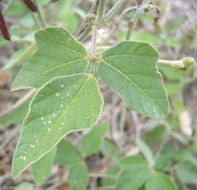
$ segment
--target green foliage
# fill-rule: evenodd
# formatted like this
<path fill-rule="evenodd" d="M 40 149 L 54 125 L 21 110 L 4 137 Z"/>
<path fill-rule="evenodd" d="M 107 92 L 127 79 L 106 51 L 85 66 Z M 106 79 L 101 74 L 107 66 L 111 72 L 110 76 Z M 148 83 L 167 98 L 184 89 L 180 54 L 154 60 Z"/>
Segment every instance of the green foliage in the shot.
<path fill-rule="evenodd" d="M 23 129 L 14 157 L 12 171 L 13 176 L 17 176 L 19 174 L 29 165 L 37 160 L 55 147 L 58 142 L 67 134 L 71 132 L 89 128 L 92 127 L 97 120 L 102 110 L 103 102 L 96 80 L 91 76 L 84 74 L 79 74 L 71 76 L 61 77 L 53 79 L 39 89 L 30 104 L 30 108 L 23 125 Z"/>
<path fill-rule="evenodd" d="M 65 140 L 61 140 L 57 147 L 57 152 L 55 160 L 57 163 L 63 166 L 72 165 L 77 163 L 80 162 L 81 158 L 81 155 L 78 149 L 69 142 L 70 141 Z"/>
<path fill-rule="evenodd" d="M 157 172 L 153 173 L 151 177 L 148 181 L 146 185 L 146 188 L 149 190 L 177 190 L 177 188 L 174 182 L 170 177 L 170 176 L 164 174 L 162 173 Z"/>
<path fill-rule="evenodd" d="M 83 137 L 80 143 L 81 143 L 81 151 L 83 156 L 85 156 L 85 157 L 95 153 L 98 151 L 101 145 L 101 143 L 109 128 L 108 124 L 100 124 L 93 128 L 88 134 Z"/>
<path fill-rule="evenodd" d="M 120 166 L 122 167 L 122 171 L 116 185 L 116 190 L 122 189 L 127 190 L 136 190 L 142 186 L 146 180 L 150 177 L 151 173 L 151 171 L 149 167 L 147 162 L 146 162 L 139 156 L 134 156 L 132 157 L 127 157 L 123 158 L 120 162 Z"/>
<path fill-rule="evenodd" d="M 12 90 L 16 90 L 24 88 L 28 88 L 33 87 L 38 88 L 47 82 L 55 77 L 68 75 L 76 73 L 81 73 L 86 72 L 89 62 L 87 59 L 87 53 L 84 47 L 78 42 L 74 38 L 69 32 L 62 28 L 54 27 L 50 27 L 40 31 L 35 35 L 35 39 L 37 43 L 38 49 L 36 53 L 32 56 L 19 73 L 16 78 L 12 85 Z"/>
<path fill-rule="evenodd" d="M 24 183 L 19 184 L 16 188 L 15 190 L 32 190 L 33 188 L 33 184 L 26 182 L 22 182 Z"/>
<path fill-rule="evenodd" d="M 150 44 L 142 42 L 131 42 L 127 41 L 120 43 L 106 51 L 102 55 L 102 59 L 98 69 L 99 74 L 104 82 L 121 96 L 126 103 L 128 108 L 147 116 L 153 117 L 157 117 L 162 118 L 167 116 L 168 112 L 168 101 L 163 86 L 161 75 L 157 72 L 156 68 L 156 64 L 159 57 L 158 53 Z"/>
<path fill-rule="evenodd" d="M 55 157 L 56 153 L 56 149 L 54 149 L 48 153 L 39 160 L 32 165 L 32 173 L 34 177 L 34 179 L 36 182 L 36 183 L 40 184 L 42 183 L 50 176 L 53 165 L 53 164 Z"/>
<path fill-rule="evenodd" d="M 76 190 L 78 189 L 82 190 L 86 190 L 86 188 L 88 181 L 88 169 L 85 163 L 79 163 L 75 165 L 70 168 L 68 177 L 67 181 L 70 185 L 70 189 L 72 190 Z"/>

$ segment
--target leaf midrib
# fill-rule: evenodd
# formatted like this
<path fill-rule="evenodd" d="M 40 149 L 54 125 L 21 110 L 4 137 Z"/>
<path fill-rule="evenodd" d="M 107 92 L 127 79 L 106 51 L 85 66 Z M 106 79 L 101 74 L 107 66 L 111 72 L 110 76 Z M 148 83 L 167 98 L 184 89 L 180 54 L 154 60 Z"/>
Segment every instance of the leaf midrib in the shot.
<path fill-rule="evenodd" d="M 161 110 L 157 103 L 155 102 L 154 101 L 149 95 L 144 92 L 142 88 L 139 87 L 141 86 L 138 86 L 135 82 L 131 80 L 123 73 L 119 70 L 114 67 L 114 66 L 109 63 L 108 63 L 102 59 L 102 62 L 113 69 L 114 70 L 119 73 L 131 83 L 145 96 L 154 104 L 156 105 L 159 110 L 163 113 L 163 111 L 161 111 Z"/>

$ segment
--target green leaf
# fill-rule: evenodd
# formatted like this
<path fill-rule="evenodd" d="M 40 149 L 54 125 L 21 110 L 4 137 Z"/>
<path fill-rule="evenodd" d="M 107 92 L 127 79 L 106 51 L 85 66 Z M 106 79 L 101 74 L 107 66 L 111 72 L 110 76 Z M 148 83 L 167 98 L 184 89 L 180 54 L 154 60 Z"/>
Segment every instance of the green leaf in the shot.
<path fill-rule="evenodd" d="M 146 162 L 139 156 L 134 156 L 130 157 L 127 157 L 121 160 L 120 162 L 120 166 L 121 166 L 123 170 L 118 179 L 117 182 L 115 190 L 121 190 L 119 189 L 130 190 L 136 190 L 142 186 L 149 178 L 151 174 L 151 171 L 149 167 L 147 162 Z"/>
<path fill-rule="evenodd" d="M 197 184 L 197 180 L 196 182 L 197 176 L 197 165 L 196 165 L 192 162 L 188 160 L 189 161 L 186 161 L 178 163 L 176 167 L 175 166 L 175 170 L 181 181 L 186 184 Z"/>
<path fill-rule="evenodd" d="M 26 102 L 22 104 L 22 105 L 12 112 L 3 118 L 0 122 L 1 124 L 5 126 L 9 126 L 11 124 L 16 124 L 21 125 L 28 110 L 29 104 L 30 104 L 30 100 L 27 100 Z"/>
<path fill-rule="evenodd" d="M 61 140 L 58 145 L 57 147 L 57 151 L 55 161 L 59 164 L 64 166 L 71 165 L 78 163 L 81 159 L 81 155 L 78 149 L 69 142 L 70 141 L 65 140 Z"/>
<path fill-rule="evenodd" d="M 35 38 L 38 48 L 37 52 L 33 55 L 20 71 L 16 78 L 11 87 L 12 90 L 16 90 L 20 89 L 33 87 L 37 88 L 40 87 L 54 77 L 86 72 L 89 65 L 88 56 L 85 48 L 77 41 L 74 38 L 68 31 L 62 28 L 56 27 L 49 27 L 36 33 Z"/>
<path fill-rule="evenodd" d="M 80 163 L 75 165 L 70 168 L 68 177 L 67 181 L 70 185 L 70 190 L 76 190 L 81 189 L 79 190 L 84 190 L 88 189 L 86 187 L 88 183 L 88 169 L 86 164 L 84 163 Z"/>
<path fill-rule="evenodd" d="M 98 151 L 101 145 L 103 139 L 107 132 L 109 128 L 108 124 L 104 123 L 106 124 L 102 123 L 104 124 L 100 124 L 93 128 L 88 134 L 83 137 L 80 143 L 81 143 L 81 150 L 84 157 L 85 155 L 85 157 L 95 153 Z"/>
<path fill-rule="evenodd" d="M 40 184 L 44 182 L 48 177 L 50 177 L 56 153 L 56 149 L 54 149 L 48 153 L 39 160 L 32 165 L 32 173 L 36 182 L 36 183 Z"/>
<path fill-rule="evenodd" d="M 17 148 L 14 156 L 12 170 L 12 175 L 15 177 L 21 173 L 25 168 L 39 159 L 55 147 L 58 142 L 67 134 L 71 132 L 90 128 L 95 124 L 102 110 L 103 104 L 103 100 L 99 90 L 97 82 L 93 76 L 85 74 L 78 74 L 76 75 L 58 77 L 53 79 L 39 89 L 31 101 L 29 111 L 23 124 L 23 127 Z"/>
<path fill-rule="evenodd" d="M 116 182 L 116 176 L 120 171 L 120 167 L 116 166 L 118 165 L 112 165 L 114 166 L 110 167 L 106 174 L 110 176 L 107 177 L 103 176 L 102 181 L 102 187 L 109 186 L 114 186 Z M 107 187 L 106 190 L 108 190 Z M 111 188 L 108 189 L 111 190 Z M 111 176 L 113 177 L 108 177 Z"/>
<path fill-rule="evenodd" d="M 33 188 L 33 184 L 26 182 L 24 182 L 20 184 L 14 189 L 17 190 L 32 190 Z"/>
<path fill-rule="evenodd" d="M 143 141 L 139 139 L 136 141 L 136 145 L 137 144 L 139 148 L 142 152 L 147 160 L 151 165 L 154 165 L 154 161 L 153 154 L 151 150 L 148 146 L 148 145 L 143 142 Z"/>
<path fill-rule="evenodd" d="M 102 58 L 98 69 L 99 74 L 104 82 L 121 96 L 126 103 L 129 109 L 133 110 L 147 116 L 153 117 L 157 117 L 162 118 L 167 116 L 168 112 L 168 102 L 166 94 L 164 89 L 161 75 L 157 72 L 156 64 L 159 58 L 158 52 L 153 48 L 150 44 L 142 42 L 134 42 L 126 41 L 120 43 L 106 51 L 102 54 Z"/>
<path fill-rule="evenodd" d="M 117 160 L 119 155 L 120 155 L 120 151 L 116 145 L 112 142 L 106 139 L 104 139 L 101 145 L 101 151 L 103 155 L 112 160 Z"/>
<path fill-rule="evenodd" d="M 171 178 L 171 177 L 162 173 L 156 172 L 151 176 L 151 177 L 146 184 L 146 189 L 149 190 L 177 190 L 177 188 L 174 182 Z"/>
<path fill-rule="evenodd" d="M 165 154 L 161 154 L 163 155 L 159 155 L 157 159 L 156 158 L 154 168 L 157 170 L 163 170 L 167 169 L 167 168 L 171 162 L 171 160 L 169 156 Z"/>

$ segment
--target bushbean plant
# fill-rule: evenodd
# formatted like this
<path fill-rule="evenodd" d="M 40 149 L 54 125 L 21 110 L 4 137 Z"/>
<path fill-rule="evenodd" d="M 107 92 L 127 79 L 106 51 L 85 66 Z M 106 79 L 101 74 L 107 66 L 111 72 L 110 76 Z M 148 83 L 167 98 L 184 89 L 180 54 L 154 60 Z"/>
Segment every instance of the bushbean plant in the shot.
<path fill-rule="evenodd" d="M 178 68 L 184 68 L 193 63 L 193 59 L 187 58 L 174 63 L 159 59 L 159 53 L 150 43 L 137 41 L 132 41 L 128 40 L 130 35 L 136 24 L 139 15 L 151 9 L 159 9 L 152 4 L 139 2 L 136 8 L 136 14 L 133 19 L 129 22 L 129 29 L 126 40 L 113 45 L 105 50 L 101 53 L 97 51 L 97 29 L 102 27 L 102 24 L 107 22 L 123 4 L 126 0 L 120 0 L 116 2 L 112 9 L 105 13 L 105 0 L 97 0 L 94 4 L 76 36 L 74 36 L 65 28 L 53 26 L 54 27 L 46 26 L 39 30 L 35 35 L 35 42 L 26 51 L 35 52 L 28 60 L 17 75 L 11 86 L 12 91 L 30 88 L 34 89 L 28 93 L 27 98 L 33 96 L 29 104 L 28 112 L 24 120 L 20 137 L 13 157 L 12 170 L 13 177 L 17 177 L 28 167 L 32 164 L 32 171 L 34 178 L 37 183 L 43 183 L 50 175 L 51 170 L 54 161 L 64 166 L 70 166 L 67 181 L 70 185 L 71 190 L 86 190 L 88 182 L 88 170 L 84 158 L 97 152 L 103 139 L 109 128 L 108 124 L 103 123 L 97 124 L 102 111 L 104 103 L 98 82 L 100 79 L 111 89 L 120 96 L 127 108 L 145 116 L 155 118 L 166 118 L 169 111 L 169 104 L 167 95 L 165 91 L 161 74 L 158 70 L 157 65 L 161 63 L 171 64 Z M 121 154 L 115 167 L 112 167 L 109 173 L 116 174 L 116 178 L 105 181 L 107 189 L 124 190 L 135 190 L 139 189 L 154 190 L 176 190 L 177 188 L 173 179 L 163 171 L 157 170 L 153 153 L 143 141 L 139 140 L 136 143 L 142 152 L 144 157 L 140 154 L 133 156 L 125 156 Z M 93 128 L 81 141 L 81 150 L 79 150 L 68 141 L 62 139 L 68 134 L 72 132 L 85 130 Z M 91 53 L 88 52 L 85 46 L 80 42 L 90 34 L 92 35 L 91 48 Z M 37 12 L 37 6 L 33 4 L 33 1 L 25 1 L 32 11 Z"/>

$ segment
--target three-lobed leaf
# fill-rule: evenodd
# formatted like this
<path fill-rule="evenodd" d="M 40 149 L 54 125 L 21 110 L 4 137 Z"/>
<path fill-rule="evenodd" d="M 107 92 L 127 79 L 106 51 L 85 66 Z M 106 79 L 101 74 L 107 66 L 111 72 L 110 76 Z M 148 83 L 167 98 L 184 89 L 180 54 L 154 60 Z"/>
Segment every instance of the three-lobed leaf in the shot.
<path fill-rule="evenodd" d="M 38 88 L 50 80 L 55 77 L 87 72 L 87 69 L 89 65 L 89 62 L 87 58 L 87 52 L 83 45 L 76 41 L 74 37 L 66 30 L 62 28 L 56 27 L 49 27 L 36 33 L 35 38 L 38 47 L 37 51 L 29 60 L 24 66 L 19 73 L 16 78 L 11 87 L 12 90 L 16 90 L 20 89 L 33 87 Z"/>
<path fill-rule="evenodd" d="M 67 134 L 71 132 L 89 128 L 93 126 L 97 120 L 102 110 L 103 104 L 103 100 L 96 81 L 93 76 L 85 74 L 76 74 L 78 75 L 67 76 L 55 78 L 40 88 L 31 101 L 29 111 L 23 124 L 23 128 L 21 134 L 14 156 L 12 170 L 12 175 L 15 177 L 21 173 L 26 167 L 38 160 L 48 152 L 53 149 L 60 140 Z"/>
<path fill-rule="evenodd" d="M 124 41 L 109 49 L 102 54 L 102 58 L 99 64 L 98 69 L 99 74 L 104 82 L 121 96 L 126 103 L 128 108 L 147 116 L 153 117 L 157 117 L 162 118 L 167 116 L 168 112 L 168 102 L 166 94 L 164 89 L 161 75 L 158 72 L 156 66 L 159 57 L 158 53 L 150 44 L 142 42 Z"/>

